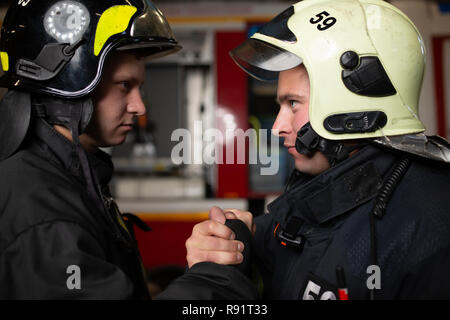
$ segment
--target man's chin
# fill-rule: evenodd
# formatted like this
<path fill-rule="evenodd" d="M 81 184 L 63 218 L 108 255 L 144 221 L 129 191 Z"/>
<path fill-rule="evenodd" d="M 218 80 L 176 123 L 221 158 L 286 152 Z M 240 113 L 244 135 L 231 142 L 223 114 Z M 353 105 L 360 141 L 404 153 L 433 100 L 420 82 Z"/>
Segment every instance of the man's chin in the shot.
<path fill-rule="evenodd" d="M 119 139 L 113 144 L 110 146 L 115 146 L 122 145 L 126 140 L 126 136 L 124 137 Z"/>
<path fill-rule="evenodd" d="M 123 144 L 126 140 L 126 136 L 122 136 L 124 137 L 118 137 L 114 139 L 111 139 L 107 141 L 103 141 L 100 145 L 99 143 L 99 147 L 103 148 L 107 148 L 117 146 Z"/>
<path fill-rule="evenodd" d="M 298 154 L 294 159 L 294 165 L 297 171 L 313 176 L 318 175 L 330 168 L 329 163 L 327 159 L 323 154 L 319 153 L 315 153 L 311 158 L 307 156 Z"/>

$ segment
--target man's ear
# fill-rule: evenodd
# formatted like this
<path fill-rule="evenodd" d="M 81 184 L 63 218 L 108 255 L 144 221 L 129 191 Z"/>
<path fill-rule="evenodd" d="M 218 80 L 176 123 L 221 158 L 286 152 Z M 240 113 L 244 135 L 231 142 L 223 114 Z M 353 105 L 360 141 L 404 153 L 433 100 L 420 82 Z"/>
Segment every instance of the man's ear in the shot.
<path fill-rule="evenodd" d="M 79 133 L 82 134 L 86 129 L 92 117 L 93 112 L 94 108 L 93 102 L 91 98 L 86 98 L 88 99 L 83 99 L 80 103 L 80 107 L 82 108 L 82 112 L 80 121 L 79 126 Z"/>

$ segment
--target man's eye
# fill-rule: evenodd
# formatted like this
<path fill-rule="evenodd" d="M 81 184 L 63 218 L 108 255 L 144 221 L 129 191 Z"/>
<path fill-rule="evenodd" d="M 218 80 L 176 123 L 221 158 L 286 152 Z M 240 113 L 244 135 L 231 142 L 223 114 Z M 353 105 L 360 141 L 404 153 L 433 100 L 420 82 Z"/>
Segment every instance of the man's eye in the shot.
<path fill-rule="evenodd" d="M 298 102 L 298 101 L 293 100 L 289 100 L 289 103 L 290 107 L 295 108 L 297 106 Z"/>
<path fill-rule="evenodd" d="M 119 83 L 121 87 L 122 87 L 127 90 L 129 90 L 131 88 L 131 84 L 127 81 L 123 81 Z"/>

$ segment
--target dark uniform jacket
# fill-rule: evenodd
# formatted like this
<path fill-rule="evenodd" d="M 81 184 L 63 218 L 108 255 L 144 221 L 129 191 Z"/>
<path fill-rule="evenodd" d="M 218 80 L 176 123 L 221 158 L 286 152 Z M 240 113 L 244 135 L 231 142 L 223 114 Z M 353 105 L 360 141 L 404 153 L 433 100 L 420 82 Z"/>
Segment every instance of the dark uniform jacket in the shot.
<path fill-rule="evenodd" d="M 141 261 L 134 238 L 130 235 L 119 212 L 110 197 L 107 185 L 113 172 L 113 167 L 109 156 L 100 151 L 88 156 L 91 168 L 97 178 L 102 195 L 100 199 L 94 199 L 88 195 L 77 152 L 73 144 L 66 139 L 44 121 L 37 119 L 29 130 L 29 137 L 18 152 L 0 163 L 0 299 L 100 299 L 149 298 Z M 243 289 L 240 284 L 249 280 L 239 273 L 233 277 L 243 277 L 234 287 L 227 284 L 232 267 L 204 263 L 193 268 L 182 278 L 185 284 L 165 295 L 167 299 L 188 298 L 251 298 L 257 296 L 250 285 Z"/>
<path fill-rule="evenodd" d="M 139 258 L 133 241 L 114 214 L 114 210 L 108 211 L 100 209 L 94 200 L 88 194 L 75 146 L 44 121 L 38 119 L 30 130 L 30 136 L 21 150 L 0 164 L 0 298 L 13 299 L 24 299 L 109 298 L 144 298 L 148 296 Z M 88 155 L 91 166 L 98 178 L 104 193 L 113 171 L 112 164 L 108 156 L 100 152 Z"/>
<path fill-rule="evenodd" d="M 276 299 L 339 299 L 338 287 L 347 288 L 349 299 L 415 299 L 450 298 L 450 165 L 416 158 L 406 154 L 395 154 L 372 145 L 368 145 L 352 157 L 320 175 L 312 178 L 298 173 L 296 179 L 285 193 L 269 205 L 269 213 L 255 219 L 256 231 L 254 242 L 255 258 L 264 282 L 264 297 Z M 392 171 L 401 158 L 409 158 L 410 164 L 403 176 L 391 188 L 391 197 L 381 218 L 370 218 L 381 190 L 385 190 L 387 178 L 393 175 Z M 284 230 L 289 230 L 291 237 L 285 241 L 279 235 Z"/>

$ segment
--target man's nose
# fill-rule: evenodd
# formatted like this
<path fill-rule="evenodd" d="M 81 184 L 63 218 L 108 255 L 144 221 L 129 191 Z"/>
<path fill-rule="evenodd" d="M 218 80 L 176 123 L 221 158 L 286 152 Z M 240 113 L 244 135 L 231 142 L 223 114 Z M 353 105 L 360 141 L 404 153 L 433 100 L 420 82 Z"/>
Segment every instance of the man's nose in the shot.
<path fill-rule="evenodd" d="M 146 108 L 144 103 L 142 97 L 140 90 L 136 89 L 131 94 L 127 109 L 128 112 L 134 114 L 138 116 L 144 115 L 146 112 Z"/>
<path fill-rule="evenodd" d="M 281 109 L 278 113 L 277 117 L 272 127 L 272 134 L 274 135 L 283 137 L 291 133 L 292 129 L 292 127 L 289 116 Z"/>

